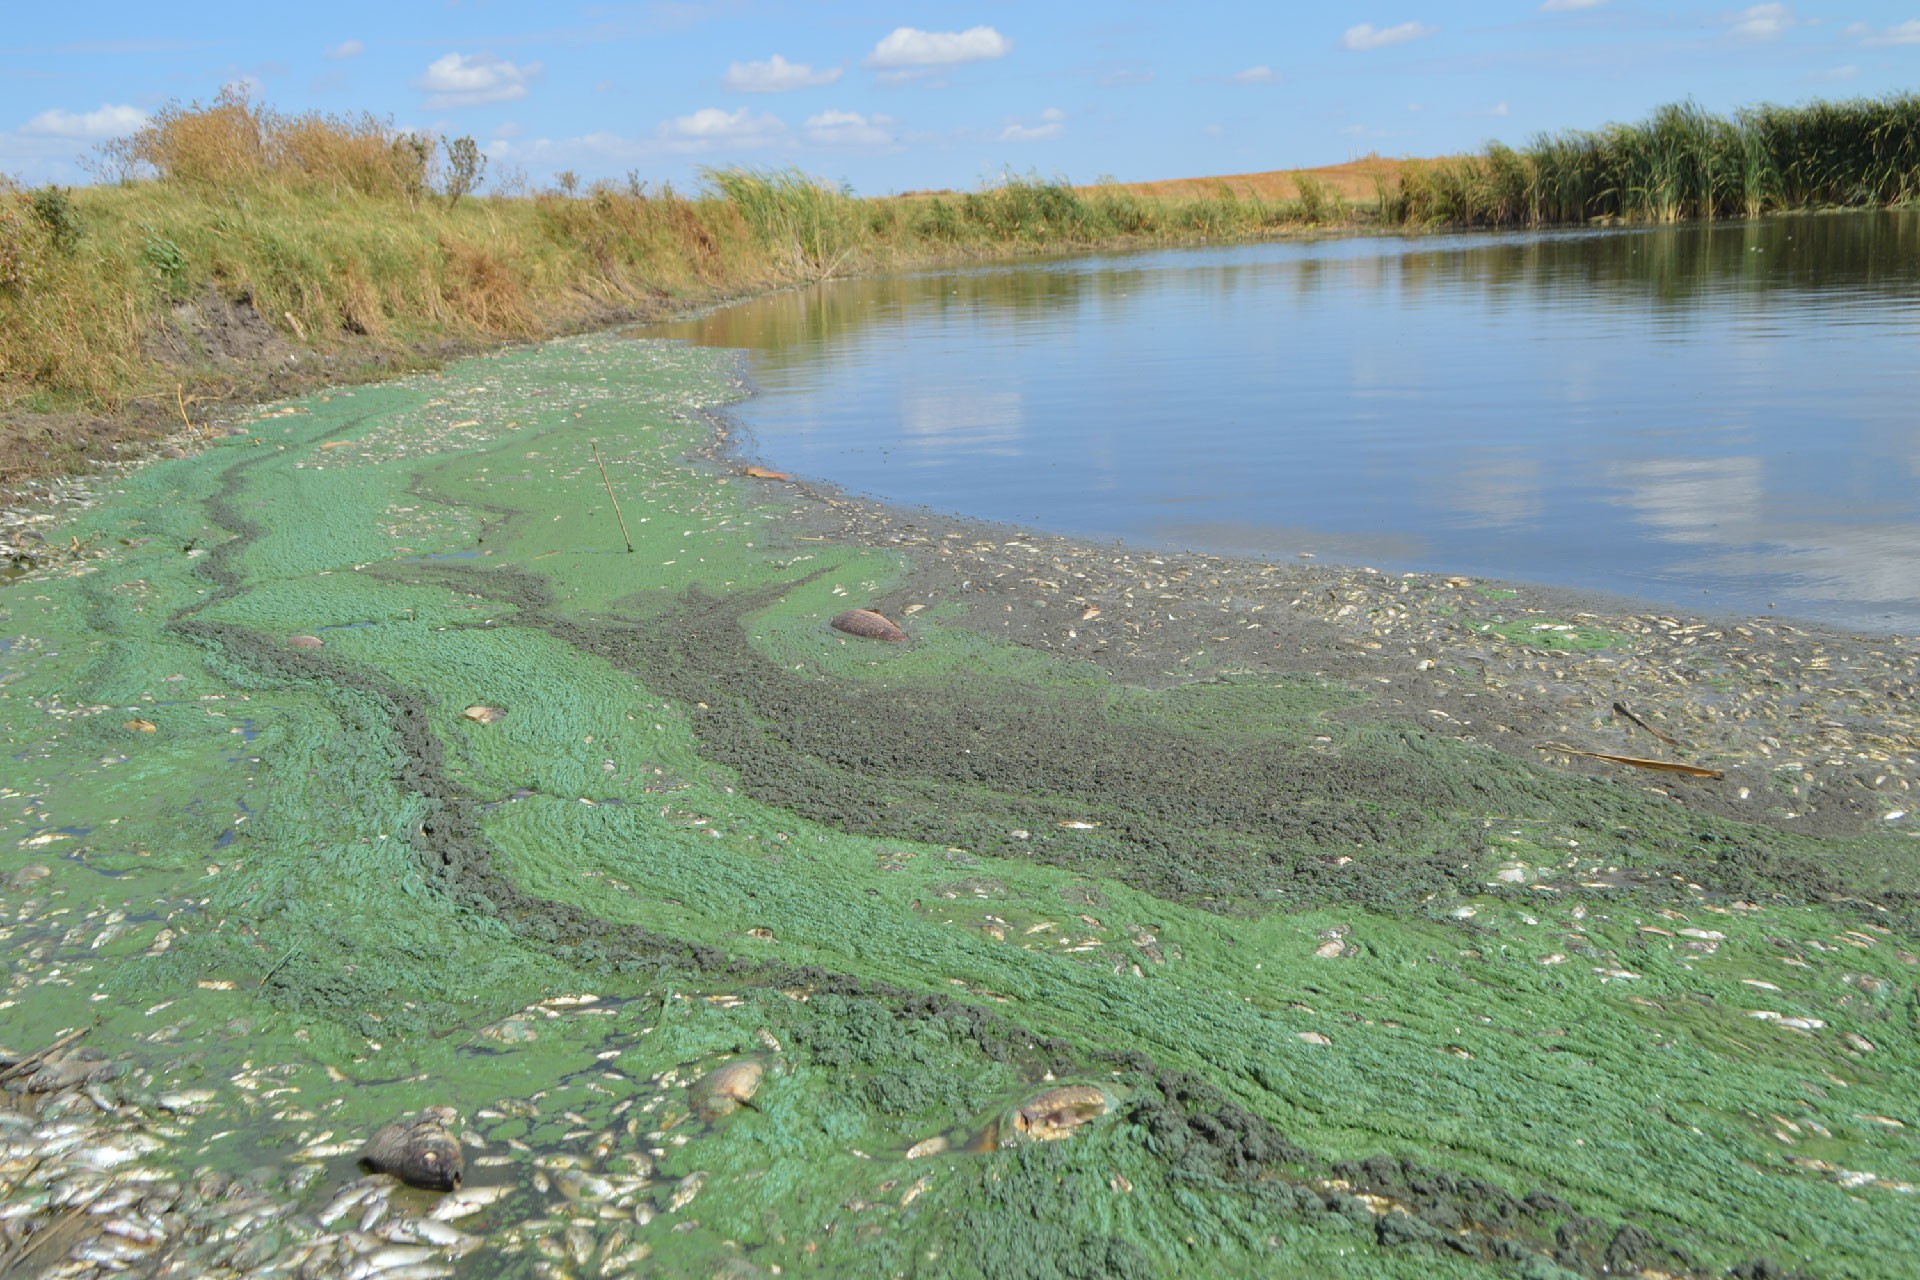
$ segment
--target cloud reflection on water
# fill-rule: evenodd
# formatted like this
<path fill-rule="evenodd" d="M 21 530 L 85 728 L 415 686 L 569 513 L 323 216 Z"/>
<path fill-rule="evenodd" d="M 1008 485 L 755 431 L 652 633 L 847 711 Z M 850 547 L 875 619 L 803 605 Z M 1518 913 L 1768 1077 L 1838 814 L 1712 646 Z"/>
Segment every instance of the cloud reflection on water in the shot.
<path fill-rule="evenodd" d="M 1069 258 L 834 283 L 738 307 L 666 331 L 702 342 L 750 348 L 761 395 L 738 409 L 774 465 L 891 499 L 1099 537 L 1286 556 L 1303 547 L 1380 566 L 1541 581 L 1719 611 L 1778 611 L 1879 628 L 1920 622 L 1920 434 L 1911 409 L 1920 399 L 1920 213 L 1908 211 L 1622 231 L 1331 240 Z"/>

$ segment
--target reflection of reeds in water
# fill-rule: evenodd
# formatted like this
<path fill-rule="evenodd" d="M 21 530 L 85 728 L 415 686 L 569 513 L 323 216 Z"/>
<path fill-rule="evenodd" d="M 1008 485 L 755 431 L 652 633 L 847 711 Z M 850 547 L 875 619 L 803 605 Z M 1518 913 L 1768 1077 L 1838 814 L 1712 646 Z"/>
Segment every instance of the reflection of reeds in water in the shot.
<path fill-rule="evenodd" d="M 1382 210 L 1392 221 L 1479 226 L 1538 225 L 1604 219 L 1656 222 L 1753 216 L 1783 209 L 1888 205 L 1920 198 L 1920 95 L 1904 94 L 1796 107 L 1763 106 L 1739 111 L 1731 119 L 1714 115 L 1691 102 L 1663 107 L 1642 123 L 1540 136 L 1521 151 L 1493 143 L 1479 154 L 1409 166 L 1382 195 Z"/>

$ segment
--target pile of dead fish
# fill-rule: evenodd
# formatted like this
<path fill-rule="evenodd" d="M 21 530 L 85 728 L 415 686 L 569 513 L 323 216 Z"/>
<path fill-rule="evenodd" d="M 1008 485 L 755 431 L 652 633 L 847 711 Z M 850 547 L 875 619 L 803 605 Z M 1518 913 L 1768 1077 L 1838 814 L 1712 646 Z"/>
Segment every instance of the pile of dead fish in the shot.
<path fill-rule="evenodd" d="M 454 1274 L 451 1262 L 480 1243 L 451 1222 L 488 1204 L 489 1194 L 441 1196 L 426 1217 L 395 1213 L 388 1200 L 399 1181 L 385 1174 L 359 1179 L 336 1194 L 315 1218 L 294 1211 L 320 1166 L 302 1166 L 290 1177 L 268 1172 L 255 1181 L 205 1169 L 179 1174 L 178 1150 L 193 1137 L 194 1117 L 213 1106 L 212 1090 L 156 1090 L 151 1077 L 126 1075 L 121 1064 L 70 1040 L 41 1052 L 0 1064 L 0 1274 L 77 1280 L 131 1273 L 166 1280 L 288 1277 L 292 1280 L 425 1280 Z"/>

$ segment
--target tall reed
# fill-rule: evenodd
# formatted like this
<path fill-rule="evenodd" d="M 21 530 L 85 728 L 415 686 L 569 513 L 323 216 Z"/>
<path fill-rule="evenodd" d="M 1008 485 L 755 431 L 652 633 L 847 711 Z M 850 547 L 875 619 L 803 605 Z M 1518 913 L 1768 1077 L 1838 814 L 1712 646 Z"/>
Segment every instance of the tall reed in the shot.
<path fill-rule="evenodd" d="M 1759 106 L 1721 118 L 1690 102 L 1662 107 L 1643 123 L 1542 135 L 1518 151 L 1493 143 L 1479 154 L 1410 165 L 1381 199 L 1383 216 L 1405 223 L 1477 226 L 1550 225 L 1599 219 L 1650 222 L 1747 217 L 1785 209 L 1885 205 L 1920 199 L 1920 95 L 1900 94 L 1882 98 L 1813 103 L 1802 107 Z"/>

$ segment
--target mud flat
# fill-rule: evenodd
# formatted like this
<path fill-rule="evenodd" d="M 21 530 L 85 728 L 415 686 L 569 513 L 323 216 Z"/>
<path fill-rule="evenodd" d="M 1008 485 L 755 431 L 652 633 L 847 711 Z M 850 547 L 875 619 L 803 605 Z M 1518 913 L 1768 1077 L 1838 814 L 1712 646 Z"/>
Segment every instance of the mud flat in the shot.
<path fill-rule="evenodd" d="M 0 723 L 11 759 L 0 803 L 8 968 L 0 1262 L 62 1275 L 756 1275 L 1883 1275 L 1919 1230 L 1920 935 L 1915 644 L 1754 620 L 1698 620 L 1461 578 L 1136 553 L 865 505 L 823 488 L 745 474 L 713 416 L 741 391 L 726 354 L 602 335 L 505 352 L 404 381 L 267 405 L 31 519 L 33 566 L 0 592 Z M 455 1108 L 466 1184 L 445 1196 L 366 1177 L 355 1161 L 368 1134 L 433 1105 Z M 905 645 L 845 635 L 827 623 L 848 608 L 873 608 L 908 631 Z M 588 442 L 596 442 L 634 550 L 627 549 Z"/>

